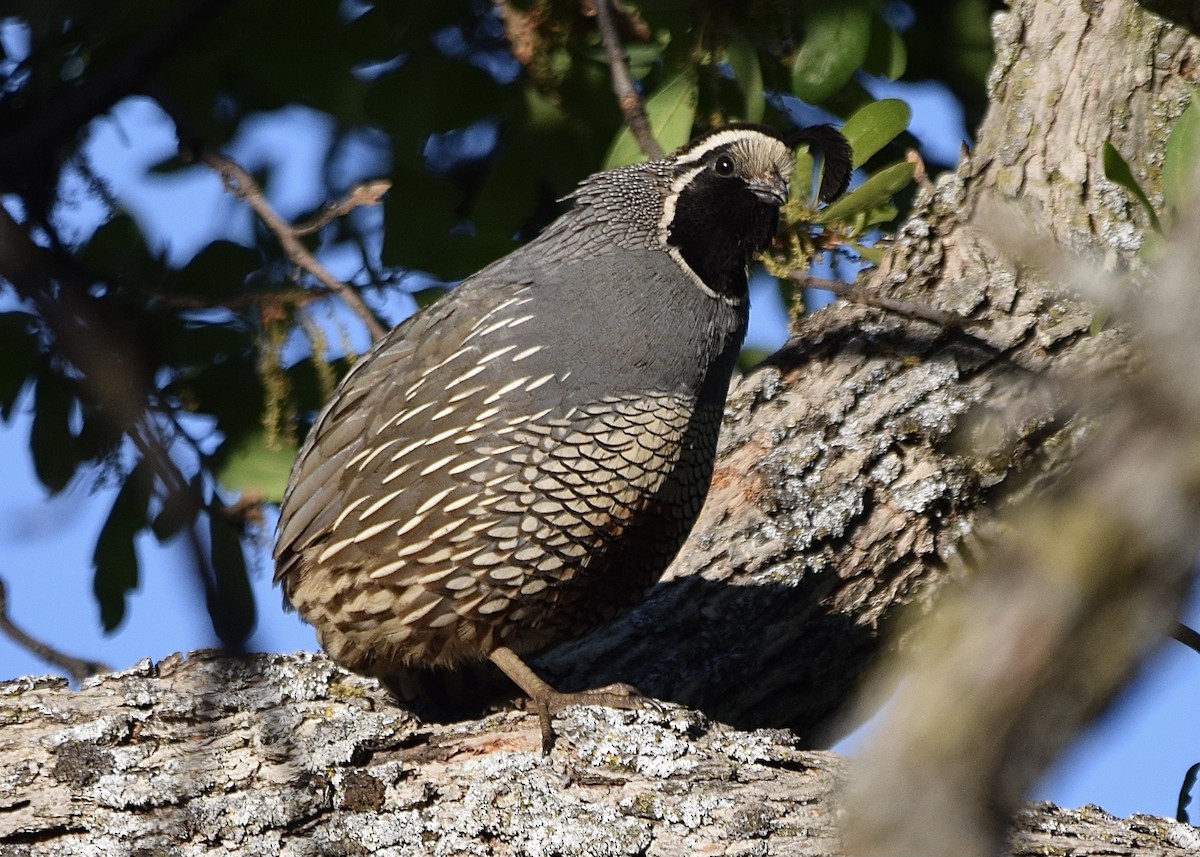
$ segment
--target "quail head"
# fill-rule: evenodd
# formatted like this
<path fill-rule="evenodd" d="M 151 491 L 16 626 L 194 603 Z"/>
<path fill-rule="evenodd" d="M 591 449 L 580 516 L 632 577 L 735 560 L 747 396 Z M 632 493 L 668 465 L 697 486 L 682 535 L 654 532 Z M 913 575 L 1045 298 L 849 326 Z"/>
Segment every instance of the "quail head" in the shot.
<path fill-rule="evenodd" d="M 663 573 L 686 539 L 708 490 L 726 393 L 748 321 L 747 264 L 773 240 L 795 160 L 781 136 L 763 126 L 733 125 L 703 135 L 667 158 L 602 172 L 582 181 L 570 209 L 534 240 L 469 277 L 440 300 L 395 328 L 354 366 L 318 417 L 298 457 L 280 510 L 275 579 L 333 659 L 351 670 L 378 677 L 403 695 L 406 674 L 491 660 L 532 698 L 540 717 L 544 748 L 554 743 L 550 713 L 575 702 L 634 707 L 639 698 L 610 690 L 562 695 L 539 678 L 525 661 L 553 645 L 588 632 L 636 604 Z M 844 139 L 826 128 L 826 197 L 844 188 L 849 166 Z"/>

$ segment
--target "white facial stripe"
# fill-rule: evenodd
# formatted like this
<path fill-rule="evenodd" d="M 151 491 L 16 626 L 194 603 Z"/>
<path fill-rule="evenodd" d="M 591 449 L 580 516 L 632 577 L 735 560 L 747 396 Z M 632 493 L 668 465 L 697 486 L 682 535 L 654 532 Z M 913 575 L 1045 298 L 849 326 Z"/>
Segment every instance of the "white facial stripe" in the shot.
<path fill-rule="evenodd" d="M 664 202 L 663 213 L 658 225 L 657 236 L 661 245 L 671 256 L 687 276 L 709 297 L 716 298 L 721 297 L 705 284 L 685 260 L 679 250 L 668 242 L 669 227 L 674 217 L 676 205 L 680 192 L 692 179 L 707 167 L 703 163 L 677 176 L 670 186 L 670 191 Z M 734 132 L 722 132 L 719 136 Z"/>
<path fill-rule="evenodd" d="M 677 201 L 681 191 L 693 178 L 705 169 L 705 165 L 699 165 L 683 173 L 672 182 L 669 192 L 664 201 L 663 213 L 658 225 L 658 237 L 663 246 L 668 246 L 668 237 L 669 227 L 674 218 Z"/>
<path fill-rule="evenodd" d="M 785 180 L 789 178 L 794 166 L 794 160 L 786 146 L 781 141 L 760 132 L 743 129 L 733 129 L 720 132 L 706 139 L 695 149 L 681 154 L 676 163 L 683 166 L 695 163 L 702 163 L 707 156 L 717 149 L 728 147 L 736 152 L 744 163 L 743 167 L 752 175 L 778 171 Z"/>
<path fill-rule="evenodd" d="M 686 261 L 677 247 L 672 246 L 667 249 L 669 254 L 683 271 L 703 293 L 712 298 L 719 299 L 731 304 L 737 302 L 734 297 L 726 295 L 720 295 L 707 286 L 700 276 L 696 273 Z"/>

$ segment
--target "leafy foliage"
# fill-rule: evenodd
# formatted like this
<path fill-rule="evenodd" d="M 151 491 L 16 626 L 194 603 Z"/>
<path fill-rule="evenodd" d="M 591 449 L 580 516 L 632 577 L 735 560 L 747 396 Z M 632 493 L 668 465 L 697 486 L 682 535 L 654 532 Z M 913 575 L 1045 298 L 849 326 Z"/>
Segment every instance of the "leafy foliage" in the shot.
<path fill-rule="evenodd" d="M 0 314 L 0 417 L 9 421 L 23 400 L 33 412 L 29 449 L 38 477 L 52 493 L 87 474 L 121 487 L 94 550 L 95 592 L 104 628 L 117 628 L 140 574 L 135 539 L 146 533 L 191 544 L 214 626 L 228 646 L 239 647 L 254 626 L 243 542 L 260 524 L 257 501 L 278 501 L 303 431 L 350 362 L 328 358 L 359 324 L 261 228 L 251 246 L 215 239 L 182 265 L 151 246 L 137 218 L 119 208 L 89 162 L 88 126 L 121 99 L 147 93 L 175 124 L 184 151 L 154 169 L 158 173 L 208 169 L 190 162 L 195 150 L 221 151 L 258 113 L 302 104 L 329 117 L 336 129 L 321 174 L 310 176 L 334 201 L 354 182 L 386 172 L 394 188 L 379 218 L 345 216 L 302 238 L 309 250 L 354 248 L 362 260 L 352 284 L 382 316 L 413 270 L 452 282 L 506 252 L 548 222 L 580 179 L 599 168 L 643 157 L 622 122 L 594 15 L 575 0 L 535 0 L 378 3 L 308 0 L 184 3 L 13 0 L 7 7 L 10 25 L 28 38 L 0 42 L 0 181 L 6 195 L 0 218 L 0 278 L 9 303 Z M 941 15 L 918 12 L 916 27 L 900 26 L 882 0 L 728 4 L 686 0 L 623 3 L 619 29 L 658 141 L 669 150 L 704 128 L 735 119 L 792 127 L 793 115 L 819 107 L 846 120 L 862 182 L 856 190 L 818 215 L 811 190 L 812 157 L 804 151 L 774 266 L 803 267 L 811 256 L 849 246 L 867 255 L 863 234 L 895 221 L 913 166 L 898 158 L 909 109 L 897 100 L 874 102 L 862 84 L 862 73 L 900 79 L 914 56 L 913 39 Z M 63 230 L 62 178 L 68 173 L 81 175 L 107 222 L 83 238 Z M 384 141 L 379 158 L 349 159 L 341 144 L 365 136 Z M 991 4 L 956 3 L 983 15 Z M 413 298 L 424 303 L 437 289 L 422 288 Z"/>
<path fill-rule="evenodd" d="M 1102 160 L 1106 178 L 1127 190 L 1145 211 L 1151 230 L 1139 252 L 1142 257 L 1152 257 L 1161 249 L 1163 240 L 1167 237 L 1180 212 L 1194 201 L 1200 179 L 1200 92 L 1193 90 L 1188 104 L 1168 135 L 1161 173 L 1162 211 L 1156 210 L 1149 196 L 1135 176 L 1132 167 L 1109 140 L 1103 145 Z"/>

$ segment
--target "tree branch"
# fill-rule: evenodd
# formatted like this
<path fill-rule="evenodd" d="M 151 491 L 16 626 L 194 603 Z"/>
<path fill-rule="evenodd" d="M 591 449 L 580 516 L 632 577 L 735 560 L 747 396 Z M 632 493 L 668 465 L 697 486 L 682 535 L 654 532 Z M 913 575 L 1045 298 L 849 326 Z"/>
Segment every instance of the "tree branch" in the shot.
<path fill-rule="evenodd" d="M 375 682 L 347 674 L 319 655 L 257 655 L 236 659 L 199 652 L 86 681 L 77 693 L 55 682 L 21 679 L 0 686 L 0 770 L 7 774 L 0 798 L 0 850 L 32 844 L 63 857 L 140 850 L 278 857 L 369 852 L 461 855 L 485 853 L 499 857 L 653 854 L 662 857 L 774 854 L 807 857 L 844 853 L 837 827 L 847 764 L 833 752 L 804 752 L 787 732 L 736 732 L 687 709 L 629 712 L 575 707 L 558 717 L 562 737 L 550 757 L 542 758 L 536 716 L 512 711 L 454 724 L 423 723 L 388 701 Z M 1074 812 L 1039 803 L 1025 808 L 1007 854 L 1104 854 L 1116 857 L 1186 857 L 1195 853 L 1196 829 L 1162 818 L 1117 819 L 1095 808 Z"/>
<path fill-rule="evenodd" d="M 299 235 L 312 230 L 312 224 L 306 224 L 299 232 L 280 217 L 269 204 L 259 186 L 245 169 L 228 157 L 207 149 L 203 149 L 195 156 L 219 174 L 227 190 L 247 203 L 276 238 L 290 261 L 301 269 L 307 271 L 332 293 L 340 297 L 360 319 L 374 340 L 379 339 L 387 332 L 355 289 L 335 277 L 299 240 Z M 385 189 L 375 185 L 362 197 L 377 200 Z M 345 199 L 340 205 L 347 205 Z M 353 205 L 364 204 L 357 201 Z"/>
<path fill-rule="evenodd" d="M 391 189 L 391 182 L 387 180 L 372 180 L 359 183 L 352 188 L 342 200 L 328 205 L 317 216 L 306 222 L 292 225 L 291 230 L 295 236 L 304 236 L 317 232 L 337 218 L 345 216 L 358 207 L 369 207 L 381 204 L 383 196 Z"/>
<path fill-rule="evenodd" d="M 957 206 L 965 219 L 963 241 L 937 256 L 944 279 L 917 288 L 947 297 L 946 279 L 971 281 L 964 260 L 978 253 L 991 290 L 1012 284 L 1013 304 L 1039 299 L 1050 315 L 1035 337 L 1054 326 L 1053 315 L 1069 308 L 1062 282 L 1093 290 L 1080 308 L 1090 329 L 1073 360 L 1055 356 L 1045 374 L 1078 405 L 1076 447 L 1068 473 L 1033 490 L 975 535 L 970 574 L 942 597 L 902 659 L 882 669 L 866 692 L 870 701 L 890 700 L 862 756 L 855 789 L 847 801 L 848 837 L 860 857 L 991 857 L 1004 847 L 1008 826 L 1026 791 L 1080 730 L 1105 709 L 1154 652 L 1161 648 L 1191 588 L 1200 538 L 1200 396 L 1194 383 L 1200 360 L 1195 272 L 1200 266 L 1200 208 L 1179 211 L 1176 235 L 1137 276 L 1104 278 L 1067 271 L 1061 257 L 1074 255 L 1082 272 L 1095 271 L 1084 259 L 1107 256 L 1129 265 L 1133 249 L 1113 232 L 1118 223 L 1131 234 L 1129 197 L 1108 195 L 1101 151 L 1115 133 L 1131 135 L 1151 163 L 1173 123 L 1152 113 L 1156 105 L 1191 103 L 1186 78 L 1164 79 L 1161 90 L 1110 89 L 1112 80 L 1132 80 L 1146 68 L 1136 53 L 1168 28 L 1134 5 L 1085 7 L 1017 0 L 997 20 L 997 56 L 1009 60 L 991 75 L 994 100 L 979 135 L 979 147 L 963 169 L 973 176 Z M 1172 61 L 1189 68 L 1200 54 L 1200 39 L 1174 32 Z M 1112 307 L 1122 320 L 1121 330 L 1090 331 L 1098 307 Z M 912 289 L 912 280 L 885 268 L 877 280 Z M 1110 117 L 1117 112 L 1139 117 L 1134 126 L 1115 131 Z M 1024 240 L 1006 243 L 1004 226 L 1021 223 Z M 1013 135 L 1014 124 L 1038 129 L 1035 135 Z M 1072 180 L 1018 180 L 1058 173 Z"/>
<path fill-rule="evenodd" d="M 612 0 L 591 0 L 611 70 L 613 90 L 623 114 L 625 123 L 641 149 L 651 161 L 664 157 L 663 150 L 653 136 L 645 110 L 643 100 L 632 81 L 625 52 L 615 25 L 612 10 Z"/>
<path fill-rule="evenodd" d="M 1170 637 L 1198 653 L 1200 653 L 1200 634 L 1194 629 L 1180 622 L 1176 622 L 1170 631 Z"/>
<path fill-rule="evenodd" d="M 954 330 L 976 326 L 987 326 L 991 322 L 987 319 L 974 319 L 936 309 L 913 302 L 894 299 L 882 294 L 877 291 L 859 284 L 817 277 L 802 271 L 789 271 L 784 275 L 787 279 L 801 287 L 827 290 L 841 298 L 854 303 L 886 310 L 907 318 L 929 321 L 943 328 Z"/>
<path fill-rule="evenodd" d="M 81 681 L 88 676 L 111 671 L 110 667 L 101 662 L 79 658 L 60 652 L 51 646 L 36 639 L 25 632 L 14 623 L 9 615 L 5 582 L 0 578 L 0 632 L 17 644 L 41 659 L 63 671 L 75 681 Z"/>

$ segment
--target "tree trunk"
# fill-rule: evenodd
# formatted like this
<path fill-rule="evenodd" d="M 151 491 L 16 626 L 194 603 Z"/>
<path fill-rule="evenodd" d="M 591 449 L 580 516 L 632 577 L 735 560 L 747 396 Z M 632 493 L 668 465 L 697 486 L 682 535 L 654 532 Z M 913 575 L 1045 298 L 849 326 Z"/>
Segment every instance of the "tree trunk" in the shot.
<path fill-rule="evenodd" d="M 713 490 L 688 545 L 650 600 L 614 626 L 544 656 L 540 667 L 563 691 L 623 680 L 658 698 L 705 712 L 616 713 L 577 709 L 563 715 L 560 745 L 549 759 L 540 759 L 535 718 L 510 713 L 448 726 L 422 725 L 320 658 L 203 659 L 143 667 L 88 684 L 81 693 L 29 680 L 9 685 L 0 712 L 0 847 L 6 853 L 103 853 L 686 854 L 830 854 L 842 850 L 834 822 L 845 799 L 866 820 L 850 842 L 865 853 L 905 853 L 888 835 L 925 853 L 1185 854 L 1197 850 L 1196 830 L 1159 819 L 1116 820 L 1100 811 L 1030 807 L 1018 815 L 1016 839 L 999 845 L 1021 789 L 1078 726 L 1104 706 L 1174 614 L 1194 555 L 1195 451 L 1175 440 L 1200 429 L 1190 391 L 1200 359 L 1173 338 L 1200 328 L 1200 314 L 1186 301 L 1147 300 L 1154 317 L 1109 289 L 1121 326 L 1093 334 L 1096 307 L 1077 293 L 1087 280 L 1118 280 L 1145 230 L 1127 193 L 1103 179 L 1102 144 L 1109 139 L 1157 193 L 1166 135 L 1186 105 L 1200 40 L 1132 2 L 1017 2 L 997 19 L 992 104 L 972 155 L 919 199 L 918 209 L 868 282 L 889 296 L 963 314 L 981 323 L 961 331 L 874 309 L 840 304 L 799 320 L 788 347 L 739 383 L 731 398 Z M 945 756 L 976 767 L 974 780 L 919 762 L 921 728 L 897 725 L 894 755 L 863 778 L 866 798 L 843 796 L 844 764 L 828 753 L 813 753 L 837 728 L 839 714 L 879 655 L 903 616 L 926 611 L 951 577 L 964 582 L 951 616 L 1001 636 L 967 647 L 952 633 L 922 638 L 934 664 L 949 651 L 975 655 L 944 674 L 977 678 L 971 686 L 914 682 L 942 702 L 930 727 L 961 740 Z M 1113 575 L 1080 578 L 1074 625 L 1034 608 L 1059 604 L 1030 588 L 1071 563 L 1035 538 L 1021 553 L 1022 523 L 1051 532 L 1058 518 L 1035 511 L 1003 524 L 996 512 L 1048 498 L 1055 515 L 1090 497 L 1109 500 L 1114 532 L 1153 540 L 1088 558 Z M 1143 526 L 1126 500 L 1142 498 L 1105 468 L 1139 469 L 1165 489 L 1171 527 Z M 901 825 L 916 818 L 918 833 L 941 822 L 962 833 L 965 844 L 908 837 Z M 1006 708 L 978 691 L 993 655 Z M 996 739 L 950 727 L 960 714 Z M 992 621 L 1005 604 L 1023 609 L 1010 623 Z M 949 800 L 906 814 L 926 793 Z M 1001 670 L 1030 652 L 1027 674 Z M 1090 680 L 1075 699 L 1067 674 Z M 1031 650 L 1026 644 L 1040 628 L 1055 630 Z M 1170 359 L 1194 370 L 1181 384 Z M 1183 398 L 1158 396 L 1174 382 Z M 1117 632 L 1108 640 L 1086 619 Z"/>

